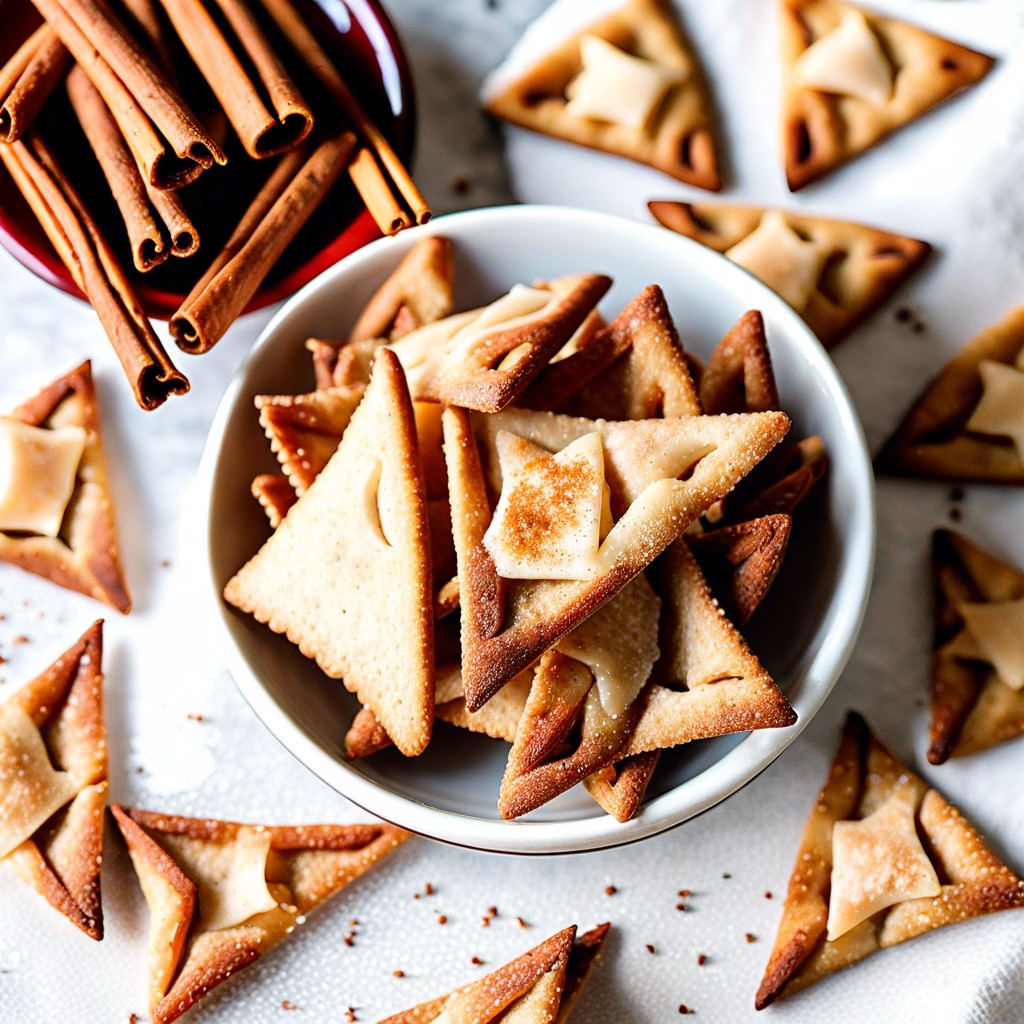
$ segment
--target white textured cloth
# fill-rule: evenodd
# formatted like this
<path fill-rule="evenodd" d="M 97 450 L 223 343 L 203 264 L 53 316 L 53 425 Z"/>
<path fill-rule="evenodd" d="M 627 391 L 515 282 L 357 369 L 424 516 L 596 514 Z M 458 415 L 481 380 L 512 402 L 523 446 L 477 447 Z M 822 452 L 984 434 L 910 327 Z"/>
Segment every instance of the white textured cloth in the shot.
<path fill-rule="evenodd" d="M 342 1021 L 349 1006 L 370 1022 L 478 976 L 573 920 L 585 927 L 610 918 L 617 930 L 573 1017 L 580 1024 L 669 1021 L 687 1004 L 701 1021 L 837 1024 L 853 1020 L 997 1024 L 1024 1020 L 1024 912 L 1001 914 L 941 930 L 881 954 L 757 1015 L 751 1005 L 775 931 L 799 833 L 833 755 L 845 708 L 859 708 L 896 753 L 923 767 L 931 618 L 927 563 L 929 532 L 948 521 L 948 487 L 886 480 L 879 485 L 879 567 L 861 641 L 831 700 L 804 734 L 768 771 L 725 803 L 671 833 L 617 851 L 557 859 L 496 858 L 419 841 L 408 844 L 307 923 L 290 941 L 207 998 L 187 1019 L 220 1024 Z M 46 287 L 0 253 L 0 388 L 14 400 L 91 354 L 97 369 L 125 560 L 137 607 L 129 619 L 107 614 L 107 707 L 113 799 L 155 809 L 256 821 L 360 820 L 364 815 L 306 772 L 265 731 L 233 687 L 191 599 L 201 575 L 189 488 L 219 395 L 267 316 L 248 317 L 207 357 L 180 360 L 193 378 L 193 393 L 150 415 L 136 410 L 92 312 Z M 936 4 L 931 0 L 877 0 L 875 5 L 1000 55 L 1001 63 L 985 83 L 795 199 L 785 193 L 777 157 L 774 5 L 763 0 L 679 0 L 688 30 L 702 51 L 728 151 L 726 199 L 786 203 L 825 215 L 848 216 L 931 240 L 939 252 L 903 293 L 834 352 L 876 448 L 922 386 L 962 343 L 1024 297 L 1024 12 L 1018 0 Z M 0 1022 L 125 1022 L 132 1011 L 145 1018 L 147 912 L 122 845 L 109 833 L 103 875 L 107 939 L 92 944 L 0 866 Z M 500 59 L 544 1 L 392 0 L 390 5 L 410 50 L 421 98 L 420 177 L 437 210 L 508 201 L 497 138 L 473 111 L 480 80 Z M 510 182 L 523 200 L 569 202 L 646 218 L 645 200 L 698 195 L 661 175 L 525 133 L 509 132 Z M 63 650 L 104 608 L 0 566 L 0 699 Z M 1024 871 L 1024 740 L 922 773 L 972 819 L 1011 866 Z M 1024 497 L 973 486 L 962 504 L 961 529 L 995 551 L 1024 564 Z M 918 335 L 892 315 L 903 304 L 928 328 Z M 355 947 L 342 943 L 352 917 L 359 920 Z M 486 929 L 480 919 L 493 904 L 500 913 Z M 460 175 L 470 183 L 465 194 L 451 188 Z M 429 880 L 437 894 L 413 900 Z"/>

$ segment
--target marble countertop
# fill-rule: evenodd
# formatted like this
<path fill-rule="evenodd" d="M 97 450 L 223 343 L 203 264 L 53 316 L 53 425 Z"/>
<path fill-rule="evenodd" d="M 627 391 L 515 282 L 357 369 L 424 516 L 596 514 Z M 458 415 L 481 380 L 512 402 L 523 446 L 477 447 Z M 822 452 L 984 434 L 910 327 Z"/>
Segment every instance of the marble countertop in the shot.
<path fill-rule="evenodd" d="M 614 922 L 613 938 L 572 1019 L 597 1024 L 677 1020 L 679 1003 L 695 1008 L 699 1020 L 820 1022 L 876 1019 L 882 994 L 895 1020 L 994 1023 L 1019 1019 L 1024 972 L 1002 975 L 1024 944 L 1024 914 L 1002 914 L 940 931 L 883 954 L 757 1016 L 751 1006 L 776 928 L 800 830 L 834 753 L 839 724 L 851 705 L 867 714 L 896 753 L 921 767 L 925 747 L 930 630 L 927 548 L 931 529 L 949 522 L 949 488 L 885 480 L 879 488 L 879 566 L 862 638 L 832 698 L 798 741 L 752 784 L 699 819 L 635 846 L 601 853 L 538 860 L 477 854 L 421 840 L 408 843 L 309 922 L 292 940 L 211 995 L 187 1018 L 196 1022 L 341 1021 L 348 1006 L 369 1022 L 475 978 L 474 955 L 493 968 L 568 923 Z M 231 375 L 273 311 L 247 316 L 208 356 L 177 358 L 192 380 L 192 393 L 149 415 L 135 408 L 92 311 L 41 283 L 0 251 L 0 398 L 9 405 L 88 356 L 94 361 L 120 522 L 122 551 L 137 608 L 128 618 L 107 614 L 106 708 L 113 800 L 171 812 L 258 821 L 358 821 L 364 815 L 295 762 L 255 718 L 223 669 L 218 647 L 190 596 L 201 568 L 194 532 L 193 480 L 211 419 Z M 1024 14 L 1015 0 L 938 4 L 932 0 L 879 0 L 878 5 L 999 53 L 1002 62 L 988 83 L 864 162 L 864 174 L 805 200 L 936 241 L 938 254 L 901 297 L 929 327 L 918 337 L 896 322 L 891 304 L 835 352 L 873 446 L 883 441 L 919 389 L 968 338 L 1022 300 L 1024 209 Z M 500 132 L 477 111 L 477 90 L 545 0 L 390 0 L 389 6 L 412 61 L 420 105 L 418 179 L 437 213 L 526 199 L 564 201 L 564 185 L 545 194 L 530 142 L 514 139 L 506 161 Z M 124 1021 L 146 1017 L 145 944 L 148 913 L 121 844 L 110 830 L 103 863 L 107 938 L 99 945 L 81 936 L 6 870 L 0 870 L 0 1021 Z M 0 566 L 0 698 L 54 659 L 104 608 L 6 566 Z M 921 771 L 970 816 L 1012 866 L 1024 871 L 1024 743 L 1018 740 L 990 753 Z M 697 42 L 721 49 L 714 74 L 727 77 L 756 42 L 767 14 L 763 0 L 680 1 Z M 969 487 L 959 526 L 1008 558 L 1024 563 L 1023 496 Z M 735 141 L 757 111 L 730 115 L 733 186 L 722 198 L 784 200 L 777 179 Z M 623 196 L 618 211 L 640 217 L 645 194 Z M 341 942 L 351 916 L 362 922 L 354 948 Z M 480 917 L 494 904 L 500 916 L 485 930 Z M 600 205 L 597 193 L 583 189 L 581 205 Z M 676 893 L 685 887 L 693 893 L 680 913 Z M 414 901 L 429 880 L 437 894 Z"/>

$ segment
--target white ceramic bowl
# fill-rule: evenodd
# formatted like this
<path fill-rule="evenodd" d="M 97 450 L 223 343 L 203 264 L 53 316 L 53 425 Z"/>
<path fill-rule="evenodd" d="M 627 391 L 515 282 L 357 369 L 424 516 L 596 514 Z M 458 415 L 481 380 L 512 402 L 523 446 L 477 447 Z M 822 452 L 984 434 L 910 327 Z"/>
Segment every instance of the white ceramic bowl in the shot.
<path fill-rule="evenodd" d="M 373 243 L 330 269 L 300 291 L 269 324 L 227 391 L 212 427 L 200 472 L 211 589 L 228 667 L 244 696 L 272 733 L 304 764 L 343 795 L 375 815 L 432 838 L 482 850 L 533 854 L 594 850 L 641 839 L 684 821 L 721 801 L 759 773 L 790 744 L 822 705 L 843 669 L 858 633 L 869 590 L 875 545 L 873 477 L 863 435 L 846 390 L 829 357 L 795 312 L 760 282 L 722 257 L 665 229 L 565 207 L 521 206 L 468 212 L 438 219 L 425 228 Z M 500 821 L 495 804 L 507 750 L 505 744 L 439 724 L 427 753 L 412 761 L 391 750 L 352 764 L 343 758 L 343 738 L 358 705 L 338 681 L 328 679 L 287 641 L 221 601 L 223 584 L 258 548 L 269 533 L 263 511 L 249 494 L 254 475 L 277 468 L 252 407 L 258 393 L 295 393 L 312 389 L 311 363 L 302 343 L 309 336 L 343 337 L 359 308 L 422 233 L 443 234 L 455 242 L 457 303 L 463 307 L 487 302 L 517 283 L 579 271 L 608 272 L 615 283 L 600 307 L 609 318 L 649 282 L 663 286 L 685 347 L 703 357 L 743 312 L 756 307 L 764 316 L 783 406 L 794 419 L 794 436 L 821 434 L 832 460 L 824 485 L 802 508 L 783 572 L 745 633 L 800 716 L 796 726 L 695 743 L 664 754 L 640 815 L 623 825 L 604 814 L 579 786 L 519 822 Z"/>

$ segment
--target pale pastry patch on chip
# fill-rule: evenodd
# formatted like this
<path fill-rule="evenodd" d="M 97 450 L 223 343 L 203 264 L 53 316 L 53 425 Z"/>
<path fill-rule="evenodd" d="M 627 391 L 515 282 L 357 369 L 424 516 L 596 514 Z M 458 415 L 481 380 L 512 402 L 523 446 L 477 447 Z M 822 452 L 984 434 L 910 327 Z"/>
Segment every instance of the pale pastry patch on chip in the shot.
<path fill-rule="evenodd" d="M 798 237 L 814 243 L 827 255 L 816 282 L 798 311 L 827 348 L 835 344 L 888 299 L 931 251 L 927 242 L 855 222 L 813 216 L 800 212 L 736 204 L 653 201 L 648 204 L 651 213 L 662 225 L 722 253 L 742 245 L 760 226 L 769 212 L 779 216 Z M 788 283 L 780 295 L 791 289 Z"/>
<path fill-rule="evenodd" d="M 126 614 L 132 606 L 121 565 L 98 404 L 88 360 L 16 408 L 8 417 L 0 418 L 0 559 L 42 576 L 60 586 L 86 594 Z"/>
<path fill-rule="evenodd" d="M 150 1011 L 155 1024 L 170 1024 L 216 987 L 293 934 L 309 912 L 370 869 L 411 835 L 390 825 L 340 825 L 256 826 L 208 819 L 201 820 L 113 806 L 112 810 L 150 909 L 149 954 Z"/>
<path fill-rule="evenodd" d="M 90 938 L 103 939 L 103 923 L 100 886 L 104 813 L 108 773 L 107 743 L 103 718 L 102 621 L 95 622 L 58 660 L 0 704 L 0 857 L 12 866 L 19 876 Z"/>
<path fill-rule="evenodd" d="M 779 211 L 770 210 L 765 212 L 757 228 L 725 252 L 726 257 L 748 270 L 779 294 L 799 312 L 803 312 L 816 288 L 829 254 L 822 245 L 810 239 L 802 238 L 789 224 Z"/>
<path fill-rule="evenodd" d="M 487 112 L 516 125 L 566 141 L 646 164 L 693 186 L 717 191 L 722 185 L 713 133 L 715 117 L 698 61 L 681 28 L 672 5 L 664 0 L 628 0 L 618 9 L 553 46 L 542 17 L 529 31 L 514 55 L 485 82 L 483 92 Z M 539 44 L 542 55 L 538 59 L 532 45 Z"/>
<path fill-rule="evenodd" d="M 1019 432 L 1020 409 L 1014 405 L 1024 373 L 1019 367 L 1024 354 L 1024 306 L 1012 310 L 1003 320 L 978 334 L 951 360 L 920 395 L 876 458 L 876 468 L 883 472 L 940 479 L 1005 484 L 1024 484 L 1024 457 L 1011 438 Z M 982 365 L 989 365 L 990 382 L 988 387 L 982 375 Z"/>
<path fill-rule="evenodd" d="M 379 1024 L 519 1024 L 566 1024 L 590 972 L 599 957 L 610 926 L 603 923 L 578 937 L 575 925 L 563 930 L 504 966 L 473 982 L 450 993 L 388 1017 Z"/>
<path fill-rule="evenodd" d="M 818 179 L 986 76 L 994 59 L 898 19 L 883 16 L 843 0 L 780 0 L 783 81 L 782 130 L 785 171 L 791 191 Z"/>
<path fill-rule="evenodd" d="M 859 715 L 849 714 L 838 752 L 822 791 L 813 805 L 800 842 L 775 943 L 754 1005 L 760 1009 L 874 953 L 943 926 L 1004 909 L 1024 908 L 1024 883 L 985 844 L 980 835 L 950 804 L 879 744 Z"/>
<path fill-rule="evenodd" d="M 1024 601 L 1024 572 L 986 551 L 967 538 L 950 530 L 935 531 L 932 541 L 932 570 L 935 616 L 931 680 L 932 718 L 928 760 L 939 765 L 952 756 L 961 756 L 982 750 L 1024 734 L 1024 689 L 1014 688 L 1022 663 L 1020 614 Z"/>
<path fill-rule="evenodd" d="M 433 719 L 433 629 L 430 540 L 424 484 L 411 402 L 400 365 L 392 352 L 383 349 L 374 363 L 372 379 L 333 456 L 264 545 L 224 587 L 225 600 L 289 637 L 332 678 L 339 678 L 373 712 L 402 752 L 413 756 L 426 748 Z"/>

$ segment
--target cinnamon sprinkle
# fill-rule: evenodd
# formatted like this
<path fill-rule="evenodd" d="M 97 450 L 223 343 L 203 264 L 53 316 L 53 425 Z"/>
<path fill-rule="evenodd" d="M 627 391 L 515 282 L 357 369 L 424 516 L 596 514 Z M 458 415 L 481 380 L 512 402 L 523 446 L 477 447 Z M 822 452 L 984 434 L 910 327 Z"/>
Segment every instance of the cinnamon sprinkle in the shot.
<path fill-rule="evenodd" d="M 648 953 L 654 955 L 656 952 L 656 947 L 652 944 L 648 943 L 644 945 L 648 952 Z"/>
<path fill-rule="evenodd" d="M 707 961 L 707 957 L 704 953 L 700 953 L 697 958 L 697 962 L 698 966 L 704 966 Z"/>
<path fill-rule="evenodd" d="M 475 966 L 482 965 L 484 961 L 479 957 L 474 955 L 471 959 L 471 964 Z"/>
<path fill-rule="evenodd" d="M 397 978 L 404 978 L 405 974 L 403 970 L 397 969 L 392 971 L 392 975 Z"/>
<path fill-rule="evenodd" d="M 609 885 L 605 887 L 604 892 L 606 896 L 611 896 L 616 894 L 618 890 L 614 885 Z"/>
<path fill-rule="evenodd" d="M 756 936 L 749 932 L 745 934 L 745 938 L 747 943 L 753 943 L 757 941 Z"/>
<path fill-rule="evenodd" d="M 301 1006 L 294 1004 L 285 998 L 281 1003 L 281 1009 L 284 1011 L 293 1011 L 302 1010 Z"/>

